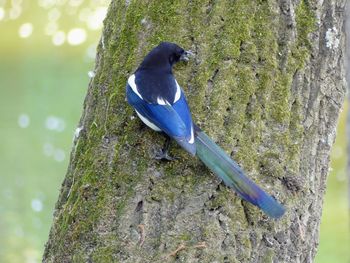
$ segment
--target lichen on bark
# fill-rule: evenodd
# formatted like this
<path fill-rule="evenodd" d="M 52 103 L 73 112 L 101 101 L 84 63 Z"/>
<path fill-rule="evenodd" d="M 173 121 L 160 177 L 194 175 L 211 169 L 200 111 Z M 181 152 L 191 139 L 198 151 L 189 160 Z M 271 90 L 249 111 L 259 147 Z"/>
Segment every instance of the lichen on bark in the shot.
<path fill-rule="evenodd" d="M 336 11 L 344 5 L 342 0 L 324 2 L 303 0 L 233 1 L 121 1 L 113 0 L 109 8 L 96 58 L 95 76 L 91 81 L 84 104 L 84 111 L 79 124 L 83 129 L 75 140 L 68 169 L 55 210 L 54 221 L 44 255 L 44 262 L 156 262 L 169 261 L 192 262 L 311 262 L 316 252 L 320 216 L 331 145 L 333 141 L 338 114 L 345 92 L 342 48 L 344 44 L 343 34 L 339 34 L 340 44 L 338 49 L 328 49 L 324 37 L 327 28 L 335 26 L 342 33 L 343 13 Z M 156 161 L 152 157 L 163 141 L 162 136 L 144 127 L 125 101 L 125 81 L 150 49 L 163 40 L 175 42 L 197 54 L 193 62 L 176 66 L 174 71 L 187 96 L 194 120 L 245 169 L 248 175 L 286 206 L 288 213 L 279 221 L 270 220 L 255 207 L 243 201 L 221 183 L 199 162 L 174 145 L 172 150 L 181 160 L 165 163 Z M 184 248 L 171 256 L 181 244 Z"/>

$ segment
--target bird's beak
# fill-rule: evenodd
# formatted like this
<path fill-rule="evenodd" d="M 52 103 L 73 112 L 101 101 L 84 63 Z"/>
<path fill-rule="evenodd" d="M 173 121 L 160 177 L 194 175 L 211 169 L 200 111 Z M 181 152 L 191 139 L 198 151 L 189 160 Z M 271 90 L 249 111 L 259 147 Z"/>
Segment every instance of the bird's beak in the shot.
<path fill-rule="evenodd" d="M 194 53 L 190 50 L 186 51 L 180 56 L 180 61 L 183 61 L 188 62 L 191 57 L 194 57 Z"/>

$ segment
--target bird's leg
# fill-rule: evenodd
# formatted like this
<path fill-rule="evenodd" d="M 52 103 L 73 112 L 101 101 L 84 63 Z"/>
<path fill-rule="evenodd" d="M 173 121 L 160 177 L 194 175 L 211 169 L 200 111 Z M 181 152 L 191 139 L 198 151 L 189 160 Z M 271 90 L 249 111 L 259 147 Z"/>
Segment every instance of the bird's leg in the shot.
<path fill-rule="evenodd" d="M 160 160 L 172 161 L 176 159 L 176 158 L 169 155 L 169 146 L 170 148 L 171 139 L 168 135 L 164 133 L 164 134 L 166 138 L 164 145 L 160 153 L 156 154 L 156 155 L 155 159 Z"/>

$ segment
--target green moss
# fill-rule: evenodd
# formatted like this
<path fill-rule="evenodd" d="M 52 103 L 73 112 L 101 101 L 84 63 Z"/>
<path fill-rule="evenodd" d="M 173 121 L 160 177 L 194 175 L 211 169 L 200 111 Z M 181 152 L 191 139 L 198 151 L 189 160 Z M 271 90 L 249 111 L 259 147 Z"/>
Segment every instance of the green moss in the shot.
<path fill-rule="evenodd" d="M 263 256 L 262 261 L 260 262 L 265 263 L 273 263 L 274 261 L 275 253 L 273 249 L 267 249 L 264 255 Z"/>
<path fill-rule="evenodd" d="M 310 51 L 311 47 L 311 44 L 309 38 L 309 34 L 313 32 L 316 28 L 316 19 L 315 15 L 311 9 L 310 5 L 308 0 L 301 0 L 296 10 L 296 19 L 298 44 L 302 46 L 307 47 Z"/>
<path fill-rule="evenodd" d="M 113 255 L 115 252 L 115 248 L 113 247 L 100 247 L 93 251 L 93 252 L 91 256 L 92 260 L 92 262 L 97 263 L 102 263 L 119 262 L 114 259 Z"/>
<path fill-rule="evenodd" d="M 193 236 L 192 237 L 191 233 L 187 232 L 185 233 L 183 233 L 177 237 L 177 239 L 182 241 L 187 242 L 191 240 L 192 240 Z"/>
<path fill-rule="evenodd" d="M 84 253 L 85 252 L 80 251 L 82 252 L 78 252 L 74 253 L 73 257 L 72 258 L 72 263 L 76 263 L 85 262 L 86 260 Z"/>

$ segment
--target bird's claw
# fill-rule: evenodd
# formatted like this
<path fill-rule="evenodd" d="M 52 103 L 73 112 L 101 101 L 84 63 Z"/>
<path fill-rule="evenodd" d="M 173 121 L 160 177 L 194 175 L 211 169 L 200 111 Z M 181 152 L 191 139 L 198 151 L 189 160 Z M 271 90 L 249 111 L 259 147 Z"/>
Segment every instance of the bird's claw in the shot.
<path fill-rule="evenodd" d="M 155 159 L 160 160 L 169 161 L 173 161 L 179 159 L 176 157 L 171 156 L 167 153 L 169 152 L 165 150 L 160 151 L 162 152 L 156 154 Z"/>

